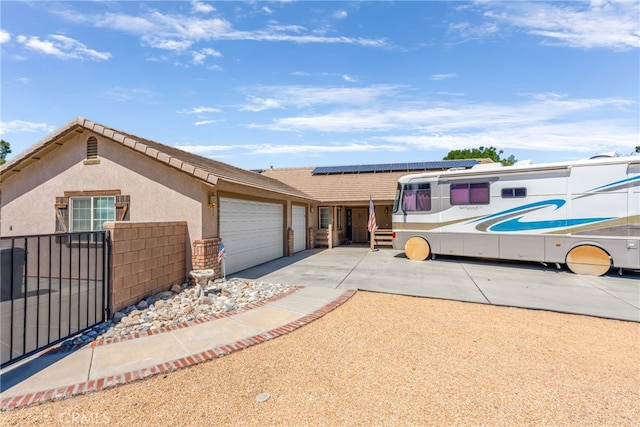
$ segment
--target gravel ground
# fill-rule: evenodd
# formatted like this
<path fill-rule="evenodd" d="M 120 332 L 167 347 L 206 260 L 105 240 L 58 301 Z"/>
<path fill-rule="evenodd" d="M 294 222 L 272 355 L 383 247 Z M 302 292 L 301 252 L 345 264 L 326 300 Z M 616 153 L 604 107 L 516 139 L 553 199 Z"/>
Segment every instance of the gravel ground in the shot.
<path fill-rule="evenodd" d="M 1 413 L 0 422 L 3 426 L 58 425 L 164 426 L 237 425 L 243 426 L 438 425 L 570 425 L 640 426 L 640 324 L 539 311 L 373 293 L 359 292 L 346 303 L 317 321 L 282 337 L 194 367 L 96 393 Z M 266 402 L 256 402 L 256 396 L 266 391 L 271 396 Z"/>

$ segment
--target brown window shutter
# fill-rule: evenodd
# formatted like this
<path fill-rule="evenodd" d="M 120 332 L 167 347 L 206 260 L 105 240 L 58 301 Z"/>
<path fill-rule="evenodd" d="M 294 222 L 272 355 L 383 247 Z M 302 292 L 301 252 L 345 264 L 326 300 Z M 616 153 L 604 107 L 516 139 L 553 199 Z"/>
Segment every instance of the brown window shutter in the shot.
<path fill-rule="evenodd" d="M 129 220 L 129 209 L 130 195 L 115 195 L 116 221 L 125 221 Z"/>
<path fill-rule="evenodd" d="M 69 211 L 68 213 L 69 197 L 56 197 L 55 209 L 56 211 L 56 222 L 55 233 L 67 233 L 69 230 Z"/>

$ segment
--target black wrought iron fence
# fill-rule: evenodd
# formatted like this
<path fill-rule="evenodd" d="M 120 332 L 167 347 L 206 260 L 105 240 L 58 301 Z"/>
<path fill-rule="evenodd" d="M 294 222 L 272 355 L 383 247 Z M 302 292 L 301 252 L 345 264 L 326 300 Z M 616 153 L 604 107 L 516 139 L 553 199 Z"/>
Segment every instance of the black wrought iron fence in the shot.
<path fill-rule="evenodd" d="M 110 241 L 107 231 L 76 233 L 2 237 L 0 241 L 1 263 L 1 309 L 0 313 L 1 365 L 6 366 L 85 331 L 109 318 L 108 307 L 109 261 Z"/>

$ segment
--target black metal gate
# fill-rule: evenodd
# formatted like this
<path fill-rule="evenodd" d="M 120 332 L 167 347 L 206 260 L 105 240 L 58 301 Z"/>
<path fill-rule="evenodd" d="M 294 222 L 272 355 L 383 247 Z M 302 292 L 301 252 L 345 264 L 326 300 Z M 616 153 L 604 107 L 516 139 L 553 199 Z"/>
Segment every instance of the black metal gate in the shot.
<path fill-rule="evenodd" d="M 1 367 L 6 366 L 85 331 L 109 318 L 108 308 L 110 239 L 107 231 L 59 234 L 4 237 L 0 238 L 1 264 L 1 309 L 0 313 Z"/>

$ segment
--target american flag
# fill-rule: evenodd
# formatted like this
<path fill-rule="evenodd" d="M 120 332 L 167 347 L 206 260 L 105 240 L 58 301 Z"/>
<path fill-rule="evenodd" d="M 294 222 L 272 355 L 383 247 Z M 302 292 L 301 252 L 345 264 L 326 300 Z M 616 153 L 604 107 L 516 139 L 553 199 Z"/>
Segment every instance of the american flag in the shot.
<path fill-rule="evenodd" d="M 219 264 L 222 260 L 224 255 L 225 248 L 223 243 L 220 243 L 219 250 L 217 257 L 217 261 Z"/>
<path fill-rule="evenodd" d="M 374 206 L 374 205 L 372 200 L 370 196 L 369 213 L 369 217 L 368 221 L 367 228 L 369 232 L 376 232 L 374 231 L 378 229 L 377 225 Z"/>

